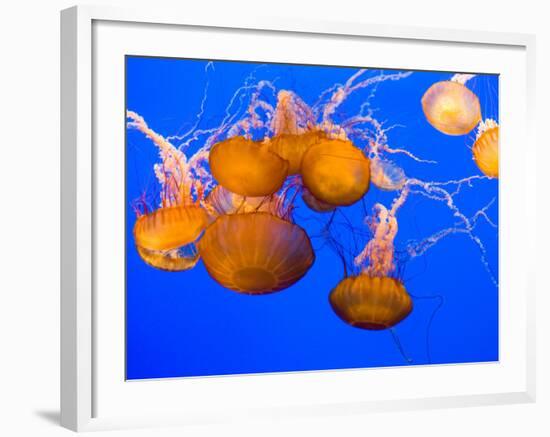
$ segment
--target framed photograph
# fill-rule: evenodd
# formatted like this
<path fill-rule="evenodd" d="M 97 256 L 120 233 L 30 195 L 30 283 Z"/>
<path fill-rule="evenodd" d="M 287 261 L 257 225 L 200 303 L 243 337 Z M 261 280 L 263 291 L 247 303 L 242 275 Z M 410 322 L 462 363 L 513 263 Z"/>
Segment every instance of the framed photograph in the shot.
<path fill-rule="evenodd" d="M 535 185 L 535 144 L 533 139 L 534 37 L 527 35 L 244 17 L 191 16 L 183 12 L 142 11 L 80 6 L 62 11 L 62 264 L 61 315 L 62 362 L 61 425 L 74 430 L 208 423 L 277 417 L 534 401 Z"/>

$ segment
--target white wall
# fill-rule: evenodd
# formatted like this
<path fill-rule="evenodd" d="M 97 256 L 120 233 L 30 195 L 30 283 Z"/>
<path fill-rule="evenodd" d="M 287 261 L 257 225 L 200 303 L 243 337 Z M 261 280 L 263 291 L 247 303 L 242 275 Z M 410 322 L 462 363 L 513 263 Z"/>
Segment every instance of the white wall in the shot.
<path fill-rule="evenodd" d="M 0 103 L 1 130 L 0 143 L 0 185 L 2 192 L 0 207 L 0 399 L 0 435 L 56 436 L 69 433 L 58 427 L 59 299 L 59 10 L 72 5 L 72 1 L 56 0 L 27 0 L 3 5 L 1 14 Z M 543 10 L 544 1 L 526 0 L 519 2 L 468 0 L 457 2 L 441 0 L 381 0 L 377 2 L 344 0 L 299 2 L 295 0 L 235 0 L 223 1 L 203 0 L 184 7 L 255 10 L 261 15 L 296 16 L 334 20 L 342 20 L 536 33 L 538 38 L 537 69 L 538 82 L 539 164 L 539 189 L 545 193 L 550 187 L 544 175 L 549 156 L 545 129 L 549 118 L 550 29 L 548 25 L 549 14 Z M 537 404 L 467 409 L 368 415 L 316 420 L 303 419 L 292 422 L 208 429 L 196 427 L 190 435 L 354 435 L 363 436 L 422 435 L 468 436 L 487 435 L 550 435 L 547 417 L 550 413 L 549 351 L 547 310 L 550 303 L 546 286 L 549 234 L 547 229 L 548 205 L 538 205 L 540 218 L 538 312 L 538 399 Z M 185 5 L 185 1 L 126 1 L 95 1 L 99 3 L 133 5 Z M 122 432 L 118 435 L 181 435 L 183 430 L 145 431 Z"/>

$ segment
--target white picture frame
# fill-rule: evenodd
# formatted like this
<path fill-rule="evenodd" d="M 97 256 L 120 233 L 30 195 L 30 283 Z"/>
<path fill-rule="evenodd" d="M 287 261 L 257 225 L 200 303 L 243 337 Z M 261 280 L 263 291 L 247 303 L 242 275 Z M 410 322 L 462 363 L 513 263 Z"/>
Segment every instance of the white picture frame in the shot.
<path fill-rule="evenodd" d="M 393 26 L 251 17 L 240 14 L 228 17 L 190 15 L 183 9 L 174 11 L 121 9 L 108 7 L 78 6 L 61 12 L 61 380 L 61 425 L 79 431 L 126 427 L 205 423 L 267 417 L 288 417 L 298 415 L 319 415 L 376 411 L 530 402 L 535 400 L 535 274 L 536 212 L 517 202 L 536 204 L 535 191 L 536 145 L 534 139 L 534 92 L 535 38 L 531 35 Z M 97 299 L 98 287 L 109 273 L 98 269 L 98 229 L 102 184 L 120 183 L 108 178 L 120 163 L 114 155 L 109 168 L 105 166 L 105 152 L 98 158 L 95 141 L 101 134 L 94 125 L 103 115 L 99 107 L 103 104 L 96 88 L 103 72 L 94 62 L 101 58 L 105 46 L 102 39 L 108 38 L 112 57 L 124 53 L 127 42 L 117 32 L 139 34 L 139 27 L 148 28 L 148 36 L 185 29 L 184 33 L 237 30 L 240 35 L 269 33 L 269 39 L 287 37 L 308 39 L 313 48 L 316 39 L 328 38 L 403 44 L 459 47 L 464 51 L 476 48 L 502 53 L 504 66 L 513 57 L 517 83 L 506 83 L 503 87 L 517 87 L 518 107 L 501 146 L 509 157 L 503 164 L 503 193 L 511 199 L 505 210 L 510 216 L 506 234 L 500 234 L 518 254 L 505 254 L 503 267 L 518 263 L 505 277 L 513 291 L 514 305 L 502 316 L 517 319 L 514 343 L 508 350 L 514 357 L 509 369 L 485 387 L 481 382 L 508 365 L 505 357 L 497 366 L 478 368 L 473 364 L 466 370 L 479 379 L 479 391 L 465 385 L 464 390 L 450 389 L 420 394 L 411 386 L 410 391 L 395 389 L 390 398 L 346 392 L 346 388 L 366 381 L 364 370 L 227 377 L 198 378 L 186 383 L 185 391 L 198 397 L 168 409 L 163 403 L 157 409 L 137 408 L 141 398 L 160 396 L 178 381 L 131 383 L 120 380 L 121 357 L 113 358 L 121 343 L 109 342 L 101 332 L 106 327 L 118 333 L 121 327 L 114 322 L 116 317 L 123 317 L 117 304 L 111 308 L 109 299 Z M 235 401 L 235 408 L 226 410 L 214 406 L 208 410 L 197 400 L 202 392 L 224 399 L 224 391 L 254 393 L 258 386 L 272 388 L 275 401 L 262 404 L 256 409 L 244 399 Z M 316 400 L 303 395 L 298 404 L 284 401 L 284 390 L 275 393 L 274 385 L 283 389 L 291 384 L 304 392 L 322 386 L 322 394 L 315 393 Z M 449 379 L 450 366 L 425 366 L 414 371 L 418 381 L 440 372 L 442 380 Z M 408 368 L 389 370 L 397 382 L 407 377 Z M 520 153 L 509 146 L 506 135 L 510 138 L 522 138 Z M 116 128 L 121 119 L 102 124 L 103 131 Z M 522 241 L 510 236 L 522 224 Z M 98 385 L 100 393 L 109 393 L 110 403 L 98 396 Z M 513 188 L 505 181 L 512 176 L 515 182 Z M 425 68 L 435 68 L 440 59 Z M 385 369 L 376 376 L 383 380 Z M 509 319 L 503 321 L 501 327 L 506 328 Z M 108 386 L 116 379 L 117 388 Z M 167 403 L 175 393 L 166 395 Z M 148 50 L 155 50 L 154 40 Z M 461 378 L 471 378 L 465 372 Z M 503 379 L 514 382 L 505 385 Z"/>

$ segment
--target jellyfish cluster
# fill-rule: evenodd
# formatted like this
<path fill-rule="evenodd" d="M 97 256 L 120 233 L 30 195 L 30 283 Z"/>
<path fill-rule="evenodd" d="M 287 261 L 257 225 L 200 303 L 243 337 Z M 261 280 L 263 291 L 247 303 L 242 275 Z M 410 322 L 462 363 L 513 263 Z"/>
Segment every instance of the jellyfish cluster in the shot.
<path fill-rule="evenodd" d="M 458 180 L 426 181 L 409 174 L 391 157 L 400 155 L 417 163 L 434 164 L 402 148 L 392 147 L 389 140 L 390 127 L 378 120 L 370 103 L 378 86 L 388 81 L 406 80 L 413 72 L 382 72 L 375 74 L 370 70 L 362 69 L 351 75 L 347 81 L 325 90 L 316 102 L 308 104 L 294 90 L 277 88 L 275 82 L 250 78 L 229 103 L 223 120 L 214 126 L 200 129 L 195 126 L 183 135 L 165 137 L 154 131 L 138 112 L 127 110 L 127 128 L 140 131 L 158 148 L 159 161 L 153 169 L 160 188 L 160 201 L 153 205 L 144 198 L 134 201 L 136 217 L 133 233 L 136 250 L 143 261 L 153 268 L 171 272 L 185 272 L 202 262 L 211 279 L 228 290 L 247 295 L 264 295 L 286 290 L 306 276 L 315 262 L 317 249 L 311 240 L 322 238 L 342 258 L 343 272 L 341 281 L 321 291 L 336 316 L 350 326 L 366 330 L 390 330 L 413 312 L 413 296 L 408 292 L 399 264 L 422 255 L 444 238 L 453 234 L 464 234 L 479 249 L 480 259 L 495 285 L 497 280 L 487 260 L 485 246 L 474 230 L 479 219 L 492 223 L 487 213 L 490 204 L 476 211 L 473 216 L 463 212 L 454 200 L 458 193 L 478 180 L 498 178 L 498 122 L 492 119 L 482 119 L 483 108 L 477 96 L 466 84 L 476 75 L 456 74 L 447 80 L 432 84 L 417 103 L 429 124 L 444 136 L 475 136 L 469 146 L 479 172 Z M 411 241 L 397 251 L 395 241 L 399 228 L 398 214 L 402 206 L 414 195 L 445 205 L 455 219 L 455 224 L 417 241 Z M 335 217 L 348 207 L 356 204 L 364 206 L 364 218 L 361 230 L 350 226 L 347 231 L 368 236 L 362 246 L 349 249 L 333 231 Z M 358 113 L 342 120 L 335 116 L 349 96 L 370 89 Z M 309 235 L 296 214 L 298 203 L 323 224 L 320 235 Z M 374 187 L 393 196 L 389 203 L 376 202 L 369 211 L 364 205 Z"/>

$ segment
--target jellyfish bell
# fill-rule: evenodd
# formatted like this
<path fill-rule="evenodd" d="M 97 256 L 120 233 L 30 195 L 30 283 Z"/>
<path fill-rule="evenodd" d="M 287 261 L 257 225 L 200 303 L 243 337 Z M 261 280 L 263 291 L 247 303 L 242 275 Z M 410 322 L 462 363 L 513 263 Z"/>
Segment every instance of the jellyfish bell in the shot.
<path fill-rule="evenodd" d="M 476 140 L 472 148 L 473 157 L 479 169 L 487 176 L 494 178 L 499 178 L 499 172 L 498 148 L 499 140 L 499 126 L 494 120 L 488 119 L 480 124 L 478 131 Z"/>
<path fill-rule="evenodd" d="M 270 293 L 282 290 L 294 284 L 305 275 L 313 263 L 315 258 L 309 238 L 302 228 L 286 220 L 265 212 L 255 212 L 242 214 L 221 215 L 206 230 L 198 245 L 199 253 L 210 276 L 218 283 L 226 288 L 245 294 L 257 295 Z"/>
<path fill-rule="evenodd" d="M 166 251 L 179 248 L 195 241 L 208 224 L 208 216 L 206 212 L 201 206 L 179 206 L 175 207 L 161 208 L 151 213 L 140 216 L 134 226 L 133 232 L 136 245 L 141 248 L 154 251 Z"/>
<path fill-rule="evenodd" d="M 448 135 L 465 135 L 474 129 L 481 119 L 481 112 L 479 99 L 474 93 L 463 84 L 455 81 L 441 81 L 432 85 L 424 94 L 421 100 L 423 111 L 429 123 L 436 129 Z"/>
<path fill-rule="evenodd" d="M 314 130 L 299 134 L 283 134 L 274 136 L 269 142 L 269 150 L 276 154 L 283 159 L 289 162 L 288 174 L 291 175 L 298 174 L 300 171 L 304 153 L 313 145 L 326 138 L 326 135 L 321 131 Z"/>
<path fill-rule="evenodd" d="M 375 158 L 371 160 L 370 172 L 371 170 L 371 182 L 378 188 L 385 191 L 393 191 L 401 189 L 405 184 L 407 179 L 403 170 L 392 162 L 378 158 Z"/>
<path fill-rule="evenodd" d="M 305 204 L 311 209 L 317 212 L 323 213 L 327 212 L 331 212 L 335 210 L 336 206 L 325 203 L 316 199 L 307 189 L 303 189 L 302 198 Z"/>
<path fill-rule="evenodd" d="M 358 328 L 370 330 L 381 330 L 391 328 L 407 317 L 412 311 L 412 300 L 401 281 L 388 276 L 378 277 L 361 274 L 356 276 L 351 276 L 344 279 L 332 290 L 329 296 L 329 301 L 336 315 L 350 325 Z"/>
<path fill-rule="evenodd" d="M 315 198 L 324 203 L 335 206 L 343 206 L 350 205 L 358 201 L 369 190 L 370 178 L 369 159 L 356 147 L 350 141 L 338 139 L 325 139 L 310 147 L 305 153 L 303 158 L 301 172 L 304 185 Z"/>
<path fill-rule="evenodd" d="M 283 184 L 287 176 L 289 163 L 274 153 L 269 151 L 267 146 L 247 139 L 243 137 L 233 137 L 214 145 L 210 151 L 209 158 L 209 163 L 212 174 L 219 184 L 239 195 L 257 197 L 270 195 L 277 191 Z"/>
<path fill-rule="evenodd" d="M 152 267 L 162 270 L 172 272 L 178 272 L 192 269 L 198 262 L 200 257 L 194 244 L 192 243 L 175 249 L 167 250 L 152 250 L 136 246 L 137 251 L 139 255 L 144 262 Z"/>

